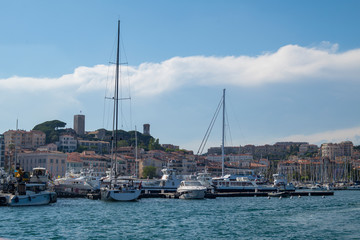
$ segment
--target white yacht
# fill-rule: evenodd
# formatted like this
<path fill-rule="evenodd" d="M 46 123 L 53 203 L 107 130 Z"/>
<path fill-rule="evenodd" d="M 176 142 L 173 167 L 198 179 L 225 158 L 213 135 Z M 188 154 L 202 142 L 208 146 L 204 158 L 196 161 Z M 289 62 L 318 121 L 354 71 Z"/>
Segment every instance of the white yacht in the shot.
<path fill-rule="evenodd" d="M 55 189 L 56 189 L 68 192 L 88 191 L 92 190 L 93 189 L 91 185 L 88 183 L 87 182 L 85 177 L 84 176 L 78 177 L 75 178 L 70 176 L 65 176 L 67 177 L 56 179 L 54 182 Z"/>
<path fill-rule="evenodd" d="M 180 184 L 182 180 L 182 176 L 180 176 L 176 174 L 176 170 L 168 168 L 165 168 L 161 170 L 163 174 L 160 180 L 154 181 L 142 181 L 142 188 L 144 191 L 157 192 L 176 192 L 176 191 Z"/>
<path fill-rule="evenodd" d="M 255 180 L 250 180 L 249 177 L 244 176 L 233 178 L 232 175 L 225 175 L 224 177 L 214 178 L 213 179 L 213 183 L 216 191 L 221 192 L 258 192 L 256 191 L 263 192 L 268 192 L 275 191 L 277 187 L 266 185 L 257 185 Z"/>
<path fill-rule="evenodd" d="M 196 178 L 201 184 L 207 188 L 207 190 L 212 191 L 214 190 L 212 178 L 210 174 L 206 172 L 200 172 L 202 173 L 198 173 Z"/>
<path fill-rule="evenodd" d="M 274 186 L 277 190 L 282 191 L 295 191 L 295 186 L 291 183 L 287 183 L 286 176 L 282 174 L 273 174 L 274 182 Z"/>
<path fill-rule="evenodd" d="M 31 173 L 30 180 L 28 180 L 32 183 L 39 183 L 48 184 L 50 180 L 50 176 L 48 172 L 45 168 L 41 167 L 35 167 L 37 168 L 33 168 L 32 175 Z"/>
<path fill-rule="evenodd" d="M 177 193 L 181 199 L 202 199 L 205 197 L 205 193 L 207 189 L 206 187 L 202 185 L 199 181 L 193 180 L 183 180 L 185 181 L 181 181 L 180 185 L 177 189 Z"/>

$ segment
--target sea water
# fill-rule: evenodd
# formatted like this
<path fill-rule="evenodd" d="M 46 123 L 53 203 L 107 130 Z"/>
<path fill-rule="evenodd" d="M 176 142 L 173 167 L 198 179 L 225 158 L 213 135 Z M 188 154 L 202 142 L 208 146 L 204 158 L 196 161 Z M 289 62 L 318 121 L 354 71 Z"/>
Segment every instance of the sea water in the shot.
<path fill-rule="evenodd" d="M 143 199 L 133 202 L 104 202 L 99 200 L 79 199 L 58 199 L 57 203 L 48 206 L 32 207 L 0 207 L 0 238 L 13 239 L 276 239 L 360 239 L 360 191 L 336 191 L 334 196 L 312 196 L 287 198 L 243 197 L 222 198 L 199 200 L 165 199 L 161 198 Z"/>

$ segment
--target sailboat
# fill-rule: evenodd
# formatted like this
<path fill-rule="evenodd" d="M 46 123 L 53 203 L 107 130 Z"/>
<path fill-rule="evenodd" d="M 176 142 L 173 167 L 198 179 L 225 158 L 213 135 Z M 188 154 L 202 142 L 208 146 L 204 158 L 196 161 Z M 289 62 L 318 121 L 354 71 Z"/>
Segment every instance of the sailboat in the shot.
<path fill-rule="evenodd" d="M 101 195 L 101 200 L 108 201 L 133 201 L 139 198 L 142 190 L 135 188 L 134 184 L 132 179 L 121 179 L 121 182 L 118 182 L 117 177 L 117 163 L 116 154 L 114 151 L 114 147 L 116 150 L 118 139 L 118 113 L 119 91 L 119 58 L 120 36 L 120 21 L 118 21 L 118 28 L 117 51 L 116 68 L 115 85 L 114 102 L 113 125 L 112 137 L 111 154 L 111 161 L 110 182 L 109 186 L 100 189 Z"/>

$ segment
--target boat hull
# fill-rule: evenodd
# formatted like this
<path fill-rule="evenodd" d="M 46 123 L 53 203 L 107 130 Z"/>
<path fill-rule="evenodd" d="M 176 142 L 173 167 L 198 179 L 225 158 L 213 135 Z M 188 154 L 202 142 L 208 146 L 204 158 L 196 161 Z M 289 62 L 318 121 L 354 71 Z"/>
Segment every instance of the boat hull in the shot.
<path fill-rule="evenodd" d="M 8 205 L 13 207 L 20 206 L 30 206 L 47 205 L 51 203 L 53 203 L 57 201 L 57 197 L 56 193 L 52 192 L 42 192 L 44 193 L 40 193 L 29 195 L 13 195 L 9 196 L 8 201 Z"/>
<path fill-rule="evenodd" d="M 205 195 L 205 191 L 203 190 L 186 190 L 182 191 L 178 191 L 179 197 L 181 199 L 204 199 Z"/>
<path fill-rule="evenodd" d="M 137 189 L 125 190 L 107 189 L 103 189 L 102 191 L 101 189 L 101 200 L 108 201 L 133 201 L 138 199 L 141 193 L 141 190 Z"/>

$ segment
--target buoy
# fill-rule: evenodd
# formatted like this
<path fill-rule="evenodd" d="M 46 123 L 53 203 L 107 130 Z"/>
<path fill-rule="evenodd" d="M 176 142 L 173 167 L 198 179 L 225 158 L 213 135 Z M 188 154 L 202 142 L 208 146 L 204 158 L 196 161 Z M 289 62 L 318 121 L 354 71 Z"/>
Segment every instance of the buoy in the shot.
<path fill-rule="evenodd" d="M 294 196 L 290 196 L 290 199 L 294 198 L 292 197 Z"/>
<path fill-rule="evenodd" d="M 279 199 L 282 199 L 282 196 L 280 196 Z"/>
<path fill-rule="evenodd" d="M 301 198 L 301 195 L 298 195 L 298 198 Z"/>
<path fill-rule="evenodd" d="M 270 199 L 270 196 L 268 196 L 268 199 Z"/>
<path fill-rule="evenodd" d="M 323 198 L 325 198 L 324 194 L 322 197 Z"/>

